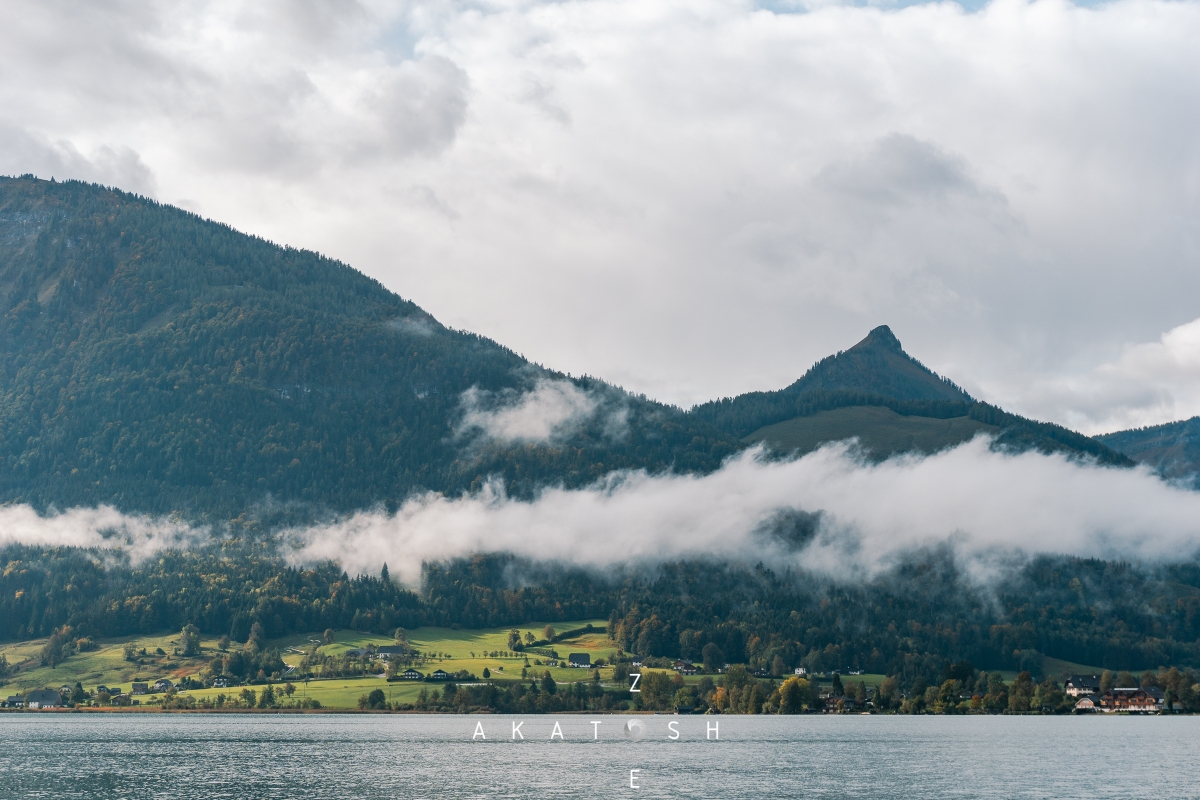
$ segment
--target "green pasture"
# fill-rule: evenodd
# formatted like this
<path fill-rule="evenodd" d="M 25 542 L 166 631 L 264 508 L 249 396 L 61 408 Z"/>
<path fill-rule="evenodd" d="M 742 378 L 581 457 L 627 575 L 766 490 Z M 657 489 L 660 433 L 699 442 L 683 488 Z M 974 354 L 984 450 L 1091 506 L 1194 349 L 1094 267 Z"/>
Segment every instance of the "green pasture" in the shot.
<path fill-rule="evenodd" d="M 201 638 L 201 656 L 186 658 L 172 654 L 179 643 L 179 633 L 100 640 L 96 649 L 71 656 L 54 667 L 40 665 L 40 658 L 45 639 L 0 645 L 0 652 L 17 671 L 5 679 L 2 692 L 6 694 L 19 694 L 33 689 L 82 683 L 90 691 L 98 685 L 116 685 L 128 691 L 133 680 L 153 682 L 164 677 L 176 681 L 183 676 L 196 673 L 208 663 L 218 651 L 216 638 Z M 124 644 L 132 640 L 138 649 L 145 648 L 148 656 L 140 657 L 140 663 L 125 661 L 123 654 Z M 166 655 L 155 654 L 160 647 Z"/>
<path fill-rule="evenodd" d="M 45 639 L 0 645 L 0 651 L 18 671 L 3 682 L 0 694 L 19 694 L 38 688 L 80 684 L 92 691 L 98 685 L 117 685 L 128 692 L 134 679 L 151 683 L 163 677 L 178 682 L 179 678 L 200 672 L 219 651 L 216 638 L 201 638 L 201 655 L 185 659 L 172 653 L 179 644 L 179 633 L 98 640 L 97 649 L 72 655 L 53 668 L 41 665 L 40 658 Z M 509 627 L 477 630 L 458 630 L 446 628 L 421 628 L 407 631 L 409 642 L 429 658 L 415 667 L 427 675 L 440 668 L 451 674 L 464 669 L 481 679 L 485 666 L 496 681 L 519 680 L 528 657 L 530 679 L 548 670 L 558 684 L 591 679 L 591 670 L 551 667 L 543 663 L 547 658 L 534 652 L 505 658 L 488 654 L 507 649 Z M 413 702 L 422 688 L 440 690 L 440 684 L 428 682 L 388 682 L 381 676 L 311 680 L 306 688 L 299 679 L 291 681 L 297 688 L 294 698 L 310 697 L 331 708 L 355 708 L 360 695 L 382 687 L 391 702 Z M 269 640 L 265 645 L 278 648 L 285 663 L 298 666 L 305 650 L 315 647 L 322 654 L 337 656 L 351 649 L 395 644 L 390 636 L 343 630 L 334 632 L 332 644 L 322 644 L 320 631 Z M 564 660 L 569 652 L 588 652 L 595 659 L 611 659 L 616 649 L 603 633 L 590 633 L 550 645 Z M 603 619 L 551 623 L 559 630 L 605 626 Z M 221 689 L 192 690 L 187 693 L 198 698 L 220 694 L 236 697 L 244 686 Z M 123 648 L 131 640 L 139 651 L 144 647 L 148 654 L 137 663 L 124 661 Z M 517 627 L 523 635 L 527 630 L 540 638 L 546 622 L 535 622 Z M 601 677 L 611 679 L 611 669 L 604 669 Z M 155 655 L 160 647 L 166 655 Z"/>

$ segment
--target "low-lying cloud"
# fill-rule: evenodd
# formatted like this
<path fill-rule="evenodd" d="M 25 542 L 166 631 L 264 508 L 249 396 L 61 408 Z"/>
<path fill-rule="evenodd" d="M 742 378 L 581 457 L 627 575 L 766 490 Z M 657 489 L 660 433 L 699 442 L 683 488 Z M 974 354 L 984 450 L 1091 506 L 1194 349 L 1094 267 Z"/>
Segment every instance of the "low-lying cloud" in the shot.
<path fill-rule="evenodd" d="M 584 490 L 546 489 L 532 503 L 511 499 L 496 482 L 476 494 L 455 498 L 429 494 L 408 500 L 394 515 L 364 511 L 333 524 L 292 531 L 297 562 L 337 559 L 351 574 L 377 572 L 386 561 L 393 575 L 415 586 L 423 562 L 497 551 L 593 567 L 693 557 L 706 557 L 797 566 L 846 576 L 874 573 L 912 550 L 949 543 L 967 558 L 983 559 L 999 553 L 1042 552 L 1152 560 L 1190 558 L 1200 543 L 1200 494 L 1166 483 L 1144 469 L 1107 468 L 1040 453 L 1007 454 L 991 451 L 989 439 L 983 437 L 930 457 L 900 457 L 876 464 L 862 462 L 849 445 L 831 445 L 796 460 L 768 461 L 759 450 L 745 452 L 711 475 L 651 475 L 641 472 L 616 473 Z M 790 509 L 819 515 L 814 538 L 801 548 L 768 532 L 781 513 Z"/>
<path fill-rule="evenodd" d="M 18 544 L 40 546 L 121 549 L 136 563 L 162 550 L 187 548 L 197 541 L 200 531 L 179 520 L 125 514 L 107 505 L 91 508 L 79 508 L 41 515 L 28 505 L 0 506 L 0 547 Z"/>
<path fill-rule="evenodd" d="M 463 417 L 457 429 L 460 436 L 479 435 L 505 443 L 537 442 L 544 443 L 563 438 L 576 431 L 590 419 L 597 410 L 598 402 L 592 395 L 567 380 L 539 379 L 532 390 L 521 394 L 515 392 L 491 393 L 474 387 L 464 392 L 461 398 Z"/>
<path fill-rule="evenodd" d="M 861 459 L 851 443 L 832 444 L 796 460 L 771 460 L 760 449 L 744 452 L 710 475 L 650 475 L 643 472 L 617 472 L 584 489 L 547 488 L 532 502 L 509 498 L 499 482 L 488 483 L 481 491 L 456 498 L 431 493 L 411 498 L 394 513 L 363 511 L 330 523 L 287 529 L 280 534 L 290 560 L 301 565 L 333 560 L 351 574 L 378 574 L 384 563 L 405 585 L 418 586 L 423 564 L 488 552 L 508 552 L 531 559 L 602 569 L 618 565 L 649 566 L 673 559 L 702 558 L 803 569 L 848 580 L 870 577 L 923 550 L 949 546 L 974 574 L 985 574 L 993 564 L 1042 552 L 1114 559 L 1168 562 L 1194 558 L 1200 546 L 1200 493 L 1163 481 L 1144 468 L 1117 469 L 1034 452 L 1015 454 L 992 451 L 988 437 L 927 457 L 905 456 L 874 464 Z M 119 549 L 136 562 L 165 549 L 184 549 L 202 544 L 204 531 L 177 520 L 123 514 L 108 506 L 41 515 L 27 506 L 0 507 L 0 547 L 15 544 Z"/>

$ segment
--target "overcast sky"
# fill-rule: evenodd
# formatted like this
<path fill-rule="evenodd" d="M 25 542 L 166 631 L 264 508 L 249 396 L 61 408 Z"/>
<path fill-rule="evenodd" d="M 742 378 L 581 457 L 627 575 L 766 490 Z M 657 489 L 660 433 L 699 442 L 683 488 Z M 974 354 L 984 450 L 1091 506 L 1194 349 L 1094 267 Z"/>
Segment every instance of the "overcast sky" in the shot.
<path fill-rule="evenodd" d="M 1200 3 L 1132 0 L 1083 7 L 1056 0 L 856 6 L 827 2 L 348 2 L 8 2 L 0 4 L 0 173 L 85 178 L 140 192 L 285 244 L 311 248 L 348 262 L 453 326 L 481 332 L 550 367 L 594 375 L 678 405 L 790 383 L 820 357 L 853 344 L 875 325 L 889 323 L 909 352 L 983 399 L 1092 433 L 1200 414 Z"/>

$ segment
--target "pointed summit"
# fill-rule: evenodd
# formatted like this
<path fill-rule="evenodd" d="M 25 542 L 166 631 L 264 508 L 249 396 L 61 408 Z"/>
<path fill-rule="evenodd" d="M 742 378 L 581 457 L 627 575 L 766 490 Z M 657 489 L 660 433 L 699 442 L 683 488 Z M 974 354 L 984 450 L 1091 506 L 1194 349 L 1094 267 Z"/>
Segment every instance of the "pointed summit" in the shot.
<path fill-rule="evenodd" d="M 865 338 L 854 346 L 851 350 L 874 348 L 886 349 L 904 355 L 903 347 L 888 325 L 881 325 L 871 330 Z"/>
<path fill-rule="evenodd" d="M 866 337 L 848 350 L 821 360 L 800 379 L 785 391 L 791 394 L 801 394 L 812 391 L 852 391 L 881 396 L 897 400 L 943 400 L 963 402 L 974 402 L 969 395 L 949 381 L 935 374 L 904 352 L 899 340 L 887 325 L 882 325 L 870 331 Z"/>

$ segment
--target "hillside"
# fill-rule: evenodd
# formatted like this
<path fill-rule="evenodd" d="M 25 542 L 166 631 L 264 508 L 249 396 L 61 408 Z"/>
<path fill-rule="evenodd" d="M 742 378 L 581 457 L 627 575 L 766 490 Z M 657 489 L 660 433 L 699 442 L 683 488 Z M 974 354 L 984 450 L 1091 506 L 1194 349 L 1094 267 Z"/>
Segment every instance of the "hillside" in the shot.
<path fill-rule="evenodd" d="M 39 508 L 110 503 L 126 511 L 175 512 L 227 520 L 267 501 L 294 514 L 398 503 L 416 490 L 461 491 L 497 474 L 518 494 L 545 482 L 582 485 L 617 467 L 711 471 L 740 443 L 678 410 L 630 395 L 595 380 L 572 381 L 592 410 L 562 435 L 541 441 L 483 439 L 460 430 L 466 396 L 502 404 L 547 380 L 565 379 L 484 338 L 445 328 L 418 307 L 346 265 L 310 252 L 281 247 L 146 199 L 80 183 L 0 178 L 0 465 L 0 502 L 28 502 Z"/>
<path fill-rule="evenodd" d="M 1029 420 L 975 400 L 950 381 L 933 373 L 907 354 L 888 326 L 879 326 L 851 349 L 821 360 L 793 384 L 781 390 L 749 393 L 699 405 L 690 410 L 689 415 L 745 442 L 765 441 L 779 452 L 808 451 L 822 443 L 856 437 L 876 456 L 912 451 L 930 452 L 965 441 L 981 430 L 995 435 L 995 447 L 1019 451 L 1032 449 L 1088 457 L 1110 465 L 1129 466 L 1135 462 L 1100 442 L 1057 425 Z"/>
<path fill-rule="evenodd" d="M 1200 417 L 1194 417 L 1187 420 L 1149 427 L 1116 432 L 1095 437 L 1098 441 L 1140 463 L 1148 465 L 1167 478 L 1185 480 L 1200 489 Z"/>
<path fill-rule="evenodd" d="M 885 458 L 898 453 L 914 452 L 931 453 L 963 443 L 979 433 L 996 433 L 1000 429 L 965 416 L 942 419 L 918 416 L 903 416 L 883 406 L 855 406 L 824 411 L 763 427 L 742 439 L 748 444 L 764 442 L 776 451 L 806 453 L 816 449 L 823 443 L 857 438 L 860 447 L 874 458 Z"/>

